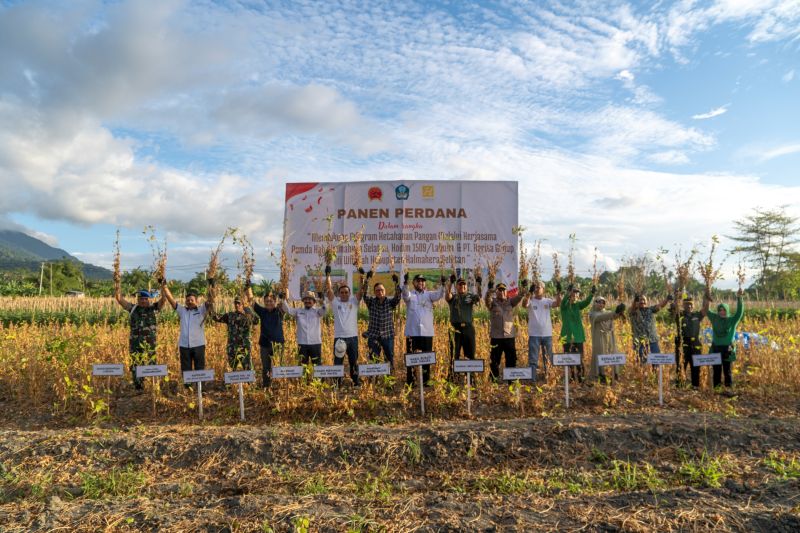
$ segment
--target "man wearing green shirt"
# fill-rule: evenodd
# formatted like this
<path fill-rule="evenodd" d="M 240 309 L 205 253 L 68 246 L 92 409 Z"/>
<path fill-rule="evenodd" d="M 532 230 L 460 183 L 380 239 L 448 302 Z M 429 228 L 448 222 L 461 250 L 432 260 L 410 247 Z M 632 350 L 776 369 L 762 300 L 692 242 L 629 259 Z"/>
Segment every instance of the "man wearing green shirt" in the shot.
<path fill-rule="evenodd" d="M 445 299 L 450 309 L 450 320 L 452 332 L 450 340 L 451 366 L 449 377 L 452 377 L 452 362 L 460 357 L 462 350 L 464 355 L 467 359 L 474 359 L 476 347 L 475 340 L 475 331 L 473 321 L 473 309 L 481 300 L 481 279 L 480 274 L 476 275 L 477 294 L 468 292 L 466 280 L 462 278 L 456 279 L 455 274 L 451 274 L 446 290 Z M 456 293 L 452 293 L 452 283 L 456 284 Z"/>
<path fill-rule="evenodd" d="M 571 284 L 567 289 L 568 294 L 568 298 L 563 299 L 560 306 L 562 325 L 560 337 L 563 347 L 565 353 L 579 353 L 581 356 L 581 365 L 577 367 L 571 367 L 571 373 L 573 378 L 582 382 L 584 374 L 583 364 L 585 333 L 582 321 L 581 312 L 590 305 L 597 289 L 593 285 L 590 294 L 584 300 L 579 300 L 581 293 L 580 289 Z"/>
<path fill-rule="evenodd" d="M 713 384 L 715 388 L 721 384 L 723 372 L 725 387 L 732 387 L 732 373 L 731 366 L 736 357 L 736 349 L 734 343 L 736 328 L 743 317 L 744 309 L 742 297 L 742 289 L 737 292 L 737 310 L 732 316 L 728 304 L 722 303 L 717 306 L 717 312 L 707 311 L 707 315 L 712 325 L 712 344 L 709 353 L 721 353 L 722 365 L 713 365 Z M 710 299 L 708 293 L 706 297 Z"/>

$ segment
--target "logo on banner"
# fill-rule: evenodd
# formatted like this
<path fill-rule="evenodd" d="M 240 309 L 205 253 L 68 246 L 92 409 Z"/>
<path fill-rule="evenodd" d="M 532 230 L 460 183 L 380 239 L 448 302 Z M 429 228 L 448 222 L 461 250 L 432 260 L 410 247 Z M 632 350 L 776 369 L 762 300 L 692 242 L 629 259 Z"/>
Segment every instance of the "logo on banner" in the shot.
<path fill-rule="evenodd" d="M 368 191 L 368 197 L 370 201 L 376 200 L 381 201 L 382 201 L 382 190 L 378 187 L 371 187 Z"/>
<path fill-rule="evenodd" d="M 406 185 L 400 184 L 395 190 L 397 200 L 408 200 L 410 193 L 410 189 Z"/>
<path fill-rule="evenodd" d="M 426 185 L 422 186 L 422 198 L 427 199 L 433 199 L 435 196 L 435 187 L 432 185 Z"/>

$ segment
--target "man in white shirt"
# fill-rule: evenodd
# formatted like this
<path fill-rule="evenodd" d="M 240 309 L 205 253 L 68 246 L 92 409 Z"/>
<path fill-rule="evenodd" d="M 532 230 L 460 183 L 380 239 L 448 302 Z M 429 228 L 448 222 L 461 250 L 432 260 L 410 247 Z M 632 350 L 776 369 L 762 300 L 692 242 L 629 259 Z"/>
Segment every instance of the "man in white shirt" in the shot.
<path fill-rule="evenodd" d="M 530 292 L 522 302 L 523 307 L 527 307 L 528 313 L 528 331 L 529 335 L 528 348 L 528 355 L 529 365 L 532 370 L 532 380 L 537 380 L 537 374 L 539 353 L 542 352 L 542 363 L 544 375 L 546 375 L 548 363 L 552 364 L 552 355 L 553 351 L 552 334 L 553 330 L 551 312 L 553 306 L 559 307 L 562 297 L 560 282 L 556 284 L 557 292 L 555 299 L 544 297 L 544 283 L 536 280 L 533 284 L 532 298 Z"/>
<path fill-rule="evenodd" d="M 296 324 L 296 337 L 298 345 L 298 353 L 301 358 L 301 363 L 305 365 L 310 361 L 317 366 L 322 363 L 321 351 L 322 342 L 321 337 L 321 320 L 326 311 L 325 301 L 321 300 L 321 307 L 315 307 L 316 297 L 314 292 L 308 291 L 302 295 L 303 308 L 290 307 L 287 302 L 289 298 L 287 290 L 287 295 L 282 304 L 285 312 L 295 318 Z"/>
<path fill-rule="evenodd" d="M 358 311 L 360 299 L 358 295 L 353 297 L 350 287 L 346 283 L 342 283 L 337 290 L 338 297 L 334 296 L 330 275 L 330 266 L 326 266 L 325 270 L 326 276 L 326 287 L 327 297 L 332 308 L 334 320 L 334 365 L 344 365 L 344 354 L 337 356 L 336 347 L 340 340 L 345 344 L 351 379 L 354 386 L 359 386 L 358 365 Z"/>
<path fill-rule="evenodd" d="M 407 285 L 408 273 L 404 277 L 404 283 L 402 291 L 402 298 L 407 308 L 405 329 L 406 345 L 406 353 L 423 352 L 433 352 L 434 321 L 433 312 L 433 303 L 444 297 L 444 286 L 447 279 L 442 275 L 440 288 L 435 291 L 426 291 L 426 278 L 418 273 L 413 280 L 413 290 L 409 290 Z M 423 382 L 428 383 L 430 376 L 430 365 L 423 365 Z M 410 366 L 407 370 L 407 384 L 414 384 L 414 369 Z"/>
<path fill-rule="evenodd" d="M 181 305 L 175 300 L 168 287 L 164 284 L 164 295 L 169 303 L 178 314 L 180 323 L 179 345 L 181 372 L 193 370 L 205 370 L 205 348 L 206 342 L 204 332 L 204 324 L 206 316 L 213 310 L 213 306 L 209 301 L 198 306 L 198 293 L 192 290 L 187 291 L 185 297 L 185 305 Z"/>

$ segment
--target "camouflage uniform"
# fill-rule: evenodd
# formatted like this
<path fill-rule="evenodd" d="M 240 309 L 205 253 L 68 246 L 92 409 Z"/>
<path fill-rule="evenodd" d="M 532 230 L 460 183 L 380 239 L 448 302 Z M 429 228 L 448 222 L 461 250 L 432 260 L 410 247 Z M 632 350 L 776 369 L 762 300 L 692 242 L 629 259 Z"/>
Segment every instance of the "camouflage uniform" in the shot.
<path fill-rule="evenodd" d="M 259 322 L 258 316 L 254 314 L 250 308 L 246 307 L 243 314 L 233 311 L 221 315 L 215 314 L 212 318 L 217 322 L 224 323 L 228 326 L 227 354 L 229 365 L 232 370 L 236 370 L 240 364 L 244 370 L 252 370 L 251 353 L 251 328 Z"/>
<path fill-rule="evenodd" d="M 159 308 L 155 305 L 145 307 L 134 305 L 129 312 L 130 335 L 129 342 L 129 351 L 131 359 L 130 369 L 133 375 L 133 383 L 137 389 L 143 388 L 143 380 L 135 376 L 135 367 L 139 365 L 147 365 L 156 364 L 157 315 Z"/>

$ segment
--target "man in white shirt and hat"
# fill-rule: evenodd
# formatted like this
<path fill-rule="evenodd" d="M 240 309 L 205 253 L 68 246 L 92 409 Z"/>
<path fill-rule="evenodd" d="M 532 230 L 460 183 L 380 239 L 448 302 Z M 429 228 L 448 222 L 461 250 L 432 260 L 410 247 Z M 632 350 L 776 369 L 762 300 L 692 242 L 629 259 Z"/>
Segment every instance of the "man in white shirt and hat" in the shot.
<path fill-rule="evenodd" d="M 330 276 L 331 266 L 325 266 L 327 297 L 333 311 L 334 325 L 334 365 L 343 365 L 345 353 L 347 355 L 351 379 L 354 386 L 359 386 L 358 363 L 358 311 L 360 299 L 358 295 L 354 295 L 346 282 L 341 283 L 337 289 L 335 297 Z"/>
<path fill-rule="evenodd" d="M 442 275 L 440 288 L 435 291 L 426 290 L 426 278 L 418 273 L 413 279 L 413 290 L 409 289 L 407 284 L 408 278 L 408 272 L 404 277 L 404 283 L 402 291 L 402 298 L 407 308 L 405 329 L 406 345 L 406 353 L 425 352 L 433 351 L 434 322 L 433 311 L 433 303 L 443 298 L 446 278 Z M 427 383 L 430 378 L 430 365 L 423 365 L 423 383 Z M 407 384 L 414 384 L 414 375 L 413 368 L 409 367 L 407 371 Z"/>
<path fill-rule="evenodd" d="M 325 300 L 321 300 L 321 306 L 316 308 L 315 304 L 317 299 L 315 292 L 307 291 L 302 296 L 303 306 L 298 308 L 289 306 L 287 302 L 289 295 L 287 289 L 287 296 L 282 303 L 283 308 L 286 313 L 295 318 L 296 324 L 296 338 L 298 345 L 298 352 L 304 365 L 310 362 L 316 365 L 320 365 L 322 361 L 321 344 L 321 320 L 326 312 Z"/>

